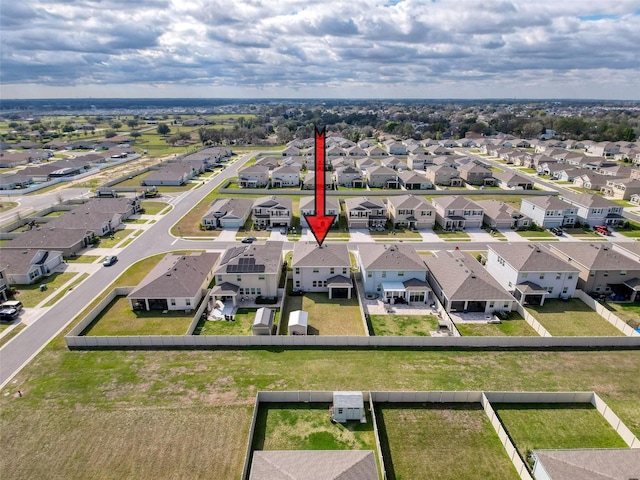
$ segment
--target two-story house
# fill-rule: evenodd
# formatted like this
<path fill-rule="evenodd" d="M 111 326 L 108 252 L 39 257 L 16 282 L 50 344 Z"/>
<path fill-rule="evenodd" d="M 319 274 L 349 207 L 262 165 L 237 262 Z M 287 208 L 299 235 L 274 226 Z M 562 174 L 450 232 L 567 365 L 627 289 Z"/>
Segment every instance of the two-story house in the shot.
<path fill-rule="evenodd" d="M 383 202 L 376 198 L 360 197 L 349 197 L 344 200 L 348 224 L 348 228 L 361 229 L 365 229 L 371 227 L 384 227 L 387 220 L 386 207 Z"/>
<path fill-rule="evenodd" d="M 254 224 L 263 227 L 286 226 L 291 226 L 292 216 L 292 201 L 289 197 L 270 196 L 257 198 L 253 203 L 252 214 L 252 219 Z"/>
<path fill-rule="evenodd" d="M 257 165 L 253 164 L 238 171 L 238 185 L 242 188 L 262 188 L 267 186 L 269 181 L 269 167 L 265 165 Z"/>
<path fill-rule="evenodd" d="M 425 170 L 428 165 L 432 165 L 434 157 L 425 153 L 410 153 L 407 158 L 407 165 L 409 169 L 416 170 Z"/>
<path fill-rule="evenodd" d="M 631 196 L 635 194 L 640 194 L 640 180 L 632 178 L 617 178 L 608 180 L 607 178 L 605 186 L 600 189 L 603 195 L 616 199 L 625 200 L 630 200 Z"/>
<path fill-rule="evenodd" d="M 556 256 L 579 269 L 578 288 L 589 294 L 595 294 L 606 295 L 616 300 L 635 300 L 640 277 L 640 263 L 614 250 L 608 242 L 588 244 L 589 243 L 557 242 L 557 245 L 550 245 L 549 250 Z"/>
<path fill-rule="evenodd" d="M 591 194 L 566 194 L 560 197 L 561 199 L 577 208 L 577 219 L 582 223 L 590 226 L 601 225 L 607 225 L 616 226 L 624 222 L 623 211 L 623 207 L 599 195 Z"/>
<path fill-rule="evenodd" d="M 290 165 L 284 165 L 279 167 L 275 167 L 271 173 L 271 188 L 278 188 L 299 187 L 300 183 L 300 168 Z"/>
<path fill-rule="evenodd" d="M 361 170 L 352 166 L 348 166 L 342 167 L 336 169 L 334 176 L 336 185 L 345 187 L 350 188 L 362 188 L 365 186 L 365 182 L 363 178 L 363 175 Z"/>
<path fill-rule="evenodd" d="M 374 166 L 366 169 L 365 174 L 369 187 L 378 188 L 388 188 L 395 189 L 399 188 L 398 176 L 398 172 L 394 169 L 383 166 Z"/>
<path fill-rule="evenodd" d="M 428 181 L 429 179 L 434 185 L 449 186 L 462 186 L 462 180 L 458 171 L 454 168 L 444 165 L 428 165 L 425 170 Z"/>
<path fill-rule="evenodd" d="M 397 196 L 391 196 L 387 198 L 387 206 L 389 218 L 394 226 L 399 227 L 406 227 L 410 229 L 432 229 L 435 222 L 435 208 L 422 197 L 411 195 L 401 195 Z"/>
<path fill-rule="evenodd" d="M 486 269 L 493 277 L 523 305 L 528 304 L 543 305 L 546 298 L 570 298 L 574 296 L 575 291 L 579 277 L 579 269 L 561 260 L 543 247 L 535 243 L 521 244 L 514 243 L 510 245 L 500 244 L 488 245 Z"/>
<path fill-rule="evenodd" d="M 338 298 L 351 298 L 353 286 L 350 275 L 351 262 L 349 252 L 346 244 L 325 244 L 319 247 L 316 242 L 297 242 L 294 246 L 292 259 L 293 281 L 293 289 L 308 292 L 327 292 L 329 299 Z"/>
<path fill-rule="evenodd" d="M 315 206 L 315 197 L 312 195 L 306 195 L 301 198 L 299 203 L 300 215 L 300 224 L 301 228 L 309 228 L 308 221 L 307 223 L 306 215 L 316 215 Z M 325 199 L 325 215 L 336 215 L 332 225 L 337 226 L 339 222 L 340 208 L 338 199 L 333 196 L 327 196 Z"/>
<path fill-rule="evenodd" d="M 457 168 L 460 178 L 470 185 L 493 185 L 493 176 L 492 171 L 485 167 L 477 164 L 471 161 L 461 164 Z"/>
<path fill-rule="evenodd" d="M 427 268 L 412 246 L 401 244 L 372 244 L 365 247 L 362 246 L 358 248 L 359 265 L 365 294 L 379 294 L 385 303 L 390 303 L 426 304 L 430 301 L 431 290 L 426 282 L 427 276 Z"/>
<path fill-rule="evenodd" d="M 577 207 L 566 202 L 554 196 L 545 196 L 543 197 L 522 198 L 520 211 L 525 215 L 532 219 L 533 222 L 539 226 L 546 228 L 559 227 L 570 227 L 574 225 L 577 218 Z"/>
<path fill-rule="evenodd" d="M 432 202 L 436 210 L 436 222 L 444 231 L 456 230 L 460 230 L 468 228 L 480 228 L 483 223 L 484 210 L 476 203 L 462 196 L 455 195 L 451 196 L 433 197 Z"/>
<path fill-rule="evenodd" d="M 228 247 L 222 256 L 214 272 L 216 285 L 211 291 L 212 299 L 224 301 L 230 299 L 235 307 L 238 301 L 248 297 L 253 299 L 257 296 L 270 297 L 278 297 L 278 290 L 279 278 L 282 273 L 283 259 L 282 249 L 284 242 L 274 242 L 268 241 L 264 243 L 254 243 L 249 245 L 233 246 Z"/>

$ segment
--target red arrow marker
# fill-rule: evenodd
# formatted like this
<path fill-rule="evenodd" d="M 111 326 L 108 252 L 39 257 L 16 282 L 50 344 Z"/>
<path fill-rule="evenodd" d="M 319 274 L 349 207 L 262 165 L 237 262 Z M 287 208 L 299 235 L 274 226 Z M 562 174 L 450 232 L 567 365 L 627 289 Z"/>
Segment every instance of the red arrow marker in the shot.
<path fill-rule="evenodd" d="M 325 197 L 326 193 L 325 186 L 325 149 L 326 127 L 319 131 L 316 126 L 315 133 L 315 211 L 313 215 L 305 215 L 308 224 L 319 246 L 321 246 L 325 239 L 329 229 L 337 215 L 326 215 L 325 205 Z"/>

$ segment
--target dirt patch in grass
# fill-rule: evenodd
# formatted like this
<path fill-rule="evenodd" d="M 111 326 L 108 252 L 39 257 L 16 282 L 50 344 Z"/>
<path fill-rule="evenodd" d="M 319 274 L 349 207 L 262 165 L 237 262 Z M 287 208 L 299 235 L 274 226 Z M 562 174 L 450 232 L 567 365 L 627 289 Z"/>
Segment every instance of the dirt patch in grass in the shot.
<path fill-rule="evenodd" d="M 371 315 L 370 318 L 373 331 L 372 333 L 377 336 L 430 336 L 430 332 L 438 330 L 438 321 L 437 317 L 430 315 Z"/>
<path fill-rule="evenodd" d="M 544 327 L 552 336 L 622 336 L 623 333 L 591 309 L 582 301 L 574 298 L 567 301 L 555 300 L 546 300 L 544 306 L 528 306 L 527 309 Z"/>
<path fill-rule="evenodd" d="M 480 404 L 378 404 L 376 413 L 381 429 L 381 438 L 383 453 L 388 474 L 388 478 L 397 480 L 423 478 L 452 479 L 476 479 L 517 480 L 519 476 L 510 461 Z"/>

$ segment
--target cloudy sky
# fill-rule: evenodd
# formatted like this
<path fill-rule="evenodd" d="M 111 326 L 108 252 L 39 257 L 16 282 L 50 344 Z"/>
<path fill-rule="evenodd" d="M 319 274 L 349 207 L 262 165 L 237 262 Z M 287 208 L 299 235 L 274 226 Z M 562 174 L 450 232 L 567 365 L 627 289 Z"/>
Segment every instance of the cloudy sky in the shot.
<path fill-rule="evenodd" d="M 583 98 L 640 99 L 640 0 L 264 0 L 0 0 L 0 93 L 2 98 L 100 97 L 212 97 L 503 98 Z"/>

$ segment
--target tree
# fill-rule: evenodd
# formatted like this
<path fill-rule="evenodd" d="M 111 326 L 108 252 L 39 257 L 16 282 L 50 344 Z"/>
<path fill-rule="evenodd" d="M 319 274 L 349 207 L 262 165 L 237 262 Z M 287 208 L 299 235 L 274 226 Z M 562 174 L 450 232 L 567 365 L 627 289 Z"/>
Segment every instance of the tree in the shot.
<path fill-rule="evenodd" d="M 131 119 L 127 121 L 127 125 L 131 128 L 135 128 L 138 124 L 138 121 L 134 119 Z"/>
<path fill-rule="evenodd" d="M 620 134 L 621 140 L 622 140 L 630 142 L 635 142 L 637 138 L 637 136 L 635 133 L 634 129 L 630 127 L 622 128 L 621 135 Z"/>
<path fill-rule="evenodd" d="M 137 138 L 141 136 L 142 135 L 139 131 L 135 130 L 131 132 L 130 131 L 130 136 L 134 138 Z"/>
<path fill-rule="evenodd" d="M 161 135 L 166 135 L 170 133 L 171 131 L 170 127 L 167 124 L 163 123 L 159 123 L 157 127 L 157 133 Z"/>
<path fill-rule="evenodd" d="M 106 130 L 104 135 L 106 139 L 107 138 L 111 138 L 116 136 L 117 134 L 118 133 L 114 130 L 111 129 L 107 130 Z"/>
<path fill-rule="evenodd" d="M 121 128 L 122 127 L 122 123 L 118 121 L 114 121 L 111 123 L 111 127 L 116 130 Z"/>
<path fill-rule="evenodd" d="M 283 126 L 279 126 L 276 131 L 279 143 L 285 144 L 292 140 L 293 139 L 293 135 L 291 131 L 287 127 Z"/>

